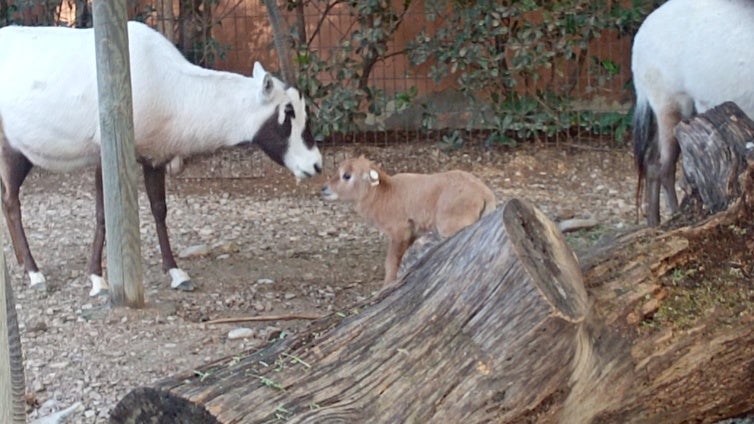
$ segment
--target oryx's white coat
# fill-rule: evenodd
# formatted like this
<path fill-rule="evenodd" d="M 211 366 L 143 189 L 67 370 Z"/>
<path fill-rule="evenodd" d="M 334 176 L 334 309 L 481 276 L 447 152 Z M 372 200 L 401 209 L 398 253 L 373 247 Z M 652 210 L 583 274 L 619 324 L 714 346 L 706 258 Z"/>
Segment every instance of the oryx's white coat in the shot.
<path fill-rule="evenodd" d="M 636 108 L 634 116 L 635 150 L 641 180 L 646 172 L 649 207 L 648 218 L 652 225 L 659 223 L 659 185 L 661 181 L 672 211 L 677 209 L 674 187 L 675 164 L 680 151 L 672 131 L 679 121 L 727 101 L 733 101 L 748 115 L 754 118 L 754 0 L 670 0 L 651 13 L 642 24 L 635 37 L 632 53 L 633 82 L 636 90 Z M 660 156 L 653 159 L 645 157 L 652 149 L 652 143 L 658 143 L 656 153 Z M 652 140 L 655 130 L 658 140 Z"/>
<path fill-rule="evenodd" d="M 232 73 L 209 70 L 190 64 L 168 40 L 144 24 L 130 21 L 128 25 L 134 113 L 135 137 L 138 155 L 160 165 L 178 155 L 185 156 L 252 140 L 266 120 L 275 112 L 282 125 L 286 103 L 294 107 L 289 155 L 284 158 L 285 165 L 299 177 L 315 174 L 314 165 L 322 166 L 319 150 L 307 148 L 301 136 L 306 124 L 306 113 L 303 99 L 295 88 L 286 89 L 279 80 L 272 78 L 275 88 L 267 92 L 262 87 L 266 72 L 257 62 L 252 79 Z M 23 153 L 34 165 L 54 171 L 69 171 L 78 167 L 99 163 L 98 103 L 93 31 L 54 27 L 7 27 L 0 30 L 0 111 L 10 145 Z"/>
<path fill-rule="evenodd" d="M 144 171 L 151 181 L 147 187 L 162 249 L 164 266 L 173 278 L 173 287 L 181 286 L 188 275 L 175 266 L 165 227 L 164 165 L 175 158 L 247 142 L 259 145 L 271 159 L 286 167 L 299 179 L 320 173 L 322 157 L 308 129 L 304 98 L 296 88 L 288 87 L 265 71 L 260 63 L 255 63 L 251 77 L 201 68 L 188 62 L 167 39 L 144 24 L 129 21 L 128 26 L 136 152 L 141 162 L 152 166 Z M 30 168 L 29 164 L 53 171 L 71 171 L 81 167 L 99 165 L 100 140 L 94 35 L 92 29 L 75 29 L 59 27 L 11 27 L 0 28 L 0 115 L 4 128 L 0 153 L 0 172 L 5 188 L 3 202 L 17 257 L 29 274 L 33 285 L 44 286 L 44 275 L 39 272 L 29 251 L 22 225 L 18 190 Z M 95 238 L 95 251 L 91 265 L 94 289 L 108 287 L 101 277 L 101 267 L 94 259 L 101 258 L 101 247 Z"/>

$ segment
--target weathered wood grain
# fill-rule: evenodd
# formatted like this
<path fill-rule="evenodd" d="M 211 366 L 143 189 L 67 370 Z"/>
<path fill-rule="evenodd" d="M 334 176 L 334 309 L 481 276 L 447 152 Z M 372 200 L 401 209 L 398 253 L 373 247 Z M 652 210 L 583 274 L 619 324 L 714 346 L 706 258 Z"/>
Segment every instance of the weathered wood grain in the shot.
<path fill-rule="evenodd" d="M 754 123 L 734 102 L 726 102 L 707 111 L 688 121 L 683 121 L 676 126 L 675 133 L 681 149 L 684 179 L 689 190 L 687 197 L 698 197 L 706 213 L 716 213 L 726 209 L 732 201 L 741 197 L 741 187 L 737 178 L 747 168 L 745 143 L 754 141 Z"/>

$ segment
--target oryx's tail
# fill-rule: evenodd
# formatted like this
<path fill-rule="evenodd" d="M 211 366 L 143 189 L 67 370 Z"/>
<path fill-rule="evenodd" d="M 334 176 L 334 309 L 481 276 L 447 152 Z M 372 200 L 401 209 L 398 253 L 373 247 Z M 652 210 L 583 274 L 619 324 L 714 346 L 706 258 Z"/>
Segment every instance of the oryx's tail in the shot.
<path fill-rule="evenodd" d="M 638 177 L 637 184 L 636 195 L 637 217 L 642 203 L 642 197 L 647 167 L 647 159 L 651 154 L 654 147 L 652 143 L 656 143 L 656 121 L 654 113 L 647 99 L 643 96 L 637 93 L 637 100 L 633 115 L 634 158 Z"/>

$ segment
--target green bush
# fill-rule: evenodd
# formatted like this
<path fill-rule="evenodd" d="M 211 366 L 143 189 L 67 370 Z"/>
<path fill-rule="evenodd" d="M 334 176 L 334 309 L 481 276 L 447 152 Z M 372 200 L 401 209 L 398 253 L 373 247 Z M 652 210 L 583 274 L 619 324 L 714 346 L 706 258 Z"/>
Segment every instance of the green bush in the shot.
<path fill-rule="evenodd" d="M 620 138 L 625 132 L 629 117 L 619 112 L 574 111 L 572 92 L 575 87 L 575 76 L 562 75 L 565 69 L 581 72 L 588 63 L 588 45 L 606 31 L 611 31 L 620 36 L 632 35 L 648 12 L 656 6 L 656 1 L 636 1 L 630 2 L 568 0 L 547 2 L 484 0 L 428 0 L 425 4 L 427 20 L 443 17 L 440 27 L 432 34 L 421 33 L 408 47 L 409 56 L 413 64 L 433 63 L 431 76 L 437 80 L 454 76 L 473 113 L 468 126 L 490 129 L 489 143 L 512 143 L 516 140 L 551 136 L 577 128 L 597 135 L 612 131 Z M 591 56 L 590 74 L 598 86 L 589 88 L 595 92 L 621 71 L 613 61 Z"/>
<path fill-rule="evenodd" d="M 562 84 L 569 76 L 563 74 L 566 64 L 571 64 L 570 70 L 588 70 L 596 86 L 591 88 L 595 92 L 621 72 L 615 63 L 603 58 L 587 56 L 589 43 L 608 30 L 623 37 L 632 35 L 646 16 L 660 1 L 634 0 L 630 2 L 571 0 L 540 2 L 525 0 L 427 0 L 423 3 L 425 18 L 439 24 L 433 33 L 421 33 L 404 47 L 388 52 L 388 46 L 411 4 L 409 0 L 394 8 L 391 3 L 379 0 L 330 1 L 319 10 L 331 11 L 333 5 L 347 5 L 348 13 L 358 23 L 331 52 L 311 51 L 306 34 L 298 33 L 296 45 L 299 85 L 313 104 L 319 132 L 324 135 L 354 131 L 359 123 L 383 123 L 386 116 L 416 105 L 416 89 L 389 96 L 368 83 L 374 63 L 397 54 L 407 55 L 413 65 L 431 64 L 428 76 L 437 81 L 447 78 L 454 78 L 472 113 L 466 129 L 479 128 L 489 131 L 488 143 L 511 143 L 516 140 L 546 137 L 577 129 L 595 134 L 610 133 L 618 137 L 625 133 L 630 117 L 620 112 L 604 112 L 574 111 L 572 92 L 576 83 Z M 426 112 L 422 123 L 428 130 L 435 120 Z M 296 0 L 289 0 L 289 10 L 304 5 Z M 320 83 L 322 74 L 328 76 L 327 83 Z M 458 143 L 458 133 L 454 133 L 454 144 Z"/>

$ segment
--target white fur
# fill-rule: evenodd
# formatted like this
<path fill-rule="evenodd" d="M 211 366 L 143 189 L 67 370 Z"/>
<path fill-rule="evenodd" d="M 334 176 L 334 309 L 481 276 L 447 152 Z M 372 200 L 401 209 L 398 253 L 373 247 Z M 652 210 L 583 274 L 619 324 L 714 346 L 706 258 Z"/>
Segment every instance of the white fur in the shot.
<path fill-rule="evenodd" d="M 754 3 L 746 0 L 670 0 L 649 15 L 637 33 L 634 41 L 632 64 L 637 97 L 646 98 L 653 110 L 657 111 L 667 104 L 679 104 L 687 117 L 693 107 L 700 113 L 726 101 L 734 101 L 747 114 L 754 117 Z"/>
<path fill-rule="evenodd" d="M 178 289 L 183 283 L 190 283 L 190 278 L 188 274 L 184 271 L 178 268 L 169 269 L 169 273 L 171 277 L 171 288 Z"/>
<path fill-rule="evenodd" d="M 296 114 L 285 164 L 298 178 L 314 175 L 323 162 L 318 148 L 306 149 L 301 136 L 306 120 L 304 102 L 295 88 L 286 89 L 281 81 L 272 77 L 273 89 L 266 93 L 262 84 L 267 73 L 257 62 L 252 77 L 206 69 L 190 64 L 168 40 L 144 24 L 128 22 L 134 114 L 135 138 L 138 154 L 157 164 L 164 163 L 177 156 L 186 156 L 252 140 L 260 127 L 278 108 L 282 110 L 287 103 L 293 103 Z M 94 41 L 92 30 L 55 27 L 11 27 L 0 28 L 0 109 L 9 143 L 24 154 L 35 165 L 52 171 L 66 171 L 98 163 L 100 142 Z"/>
<path fill-rule="evenodd" d="M 110 287 L 106 280 L 101 276 L 96 275 L 91 273 L 90 280 L 92 284 L 92 287 L 89 294 L 92 297 L 108 293 Z"/>
<path fill-rule="evenodd" d="M 670 211 L 677 212 L 678 206 L 675 189 L 675 170 L 680 151 L 674 135 L 674 128 L 681 121 L 727 101 L 734 101 L 749 117 L 754 117 L 754 2 L 746 0 L 670 0 L 649 15 L 636 34 L 632 51 L 633 82 L 636 90 L 636 105 L 634 117 L 635 151 L 642 186 L 642 175 L 647 177 L 647 218 L 650 225 L 659 225 L 659 208 L 660 186 L 664 189 Z M 657 140 L 651 140 L 650 118 L 655 116 Z M 658 145 L 658 156 L 650 159 L 647 155 L 655 141 Z"/>
<path fill-rule="evenodd" d="M 46 279 L 44 275 L 40 272 L 29 272 L 30 287 L 43 289 L 46 288 Z"/>

